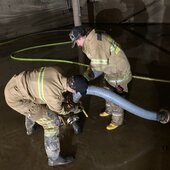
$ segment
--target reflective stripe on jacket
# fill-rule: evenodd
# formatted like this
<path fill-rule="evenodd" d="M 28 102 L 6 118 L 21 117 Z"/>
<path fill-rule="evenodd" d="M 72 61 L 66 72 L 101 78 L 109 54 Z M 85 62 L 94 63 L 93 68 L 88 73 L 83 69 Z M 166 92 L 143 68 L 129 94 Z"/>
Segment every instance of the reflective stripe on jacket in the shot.
<path fill-rule="evenodd" d="M 115 80 L 120 80 L 124 78 L 125 76 L 127 79 L 127 75 L 131 75 L 130 65 L 128 60 L 126 56 L 119 46 L 109 35 L 105 34 L 102 33 L 100 39 L 96 38 L 98 37 L 97 34 L 94 29 L 87 35 L 82 49 L 83 51 L 91 61 L 91 63 L 90 64 L 93 69 L 104 72 L 106 76 L 112 78 Z"/>
<path fill-rule="evenodd" d="M 44 69 L 46 68 L 42 67 L 41 68 L 38 74 L 38 82 L 37 80 L 38 86 L 38 90 L 39 96 L 42 101 L 46 102 L 44 95 Z"/>
<path fill-rule="evenodd" d="M 41 67 L 43 68 L 36 69 L 32 71 L 27 71 L 20 73 L 17 77 L 18 86 L 23 93 L 25 97 L 25 99 L 31 99 L 34 103 L 41 104 L 46 104 L 50 110 L 51 110 L 59 114 L 65 114 L 64 110 L 62 106 L 62 101 L 63 103 L 64 98 L 62 94 L 66 91 L 67 82 L 66 77 L 62 76 L 62 75 L 57 67 Z"/>

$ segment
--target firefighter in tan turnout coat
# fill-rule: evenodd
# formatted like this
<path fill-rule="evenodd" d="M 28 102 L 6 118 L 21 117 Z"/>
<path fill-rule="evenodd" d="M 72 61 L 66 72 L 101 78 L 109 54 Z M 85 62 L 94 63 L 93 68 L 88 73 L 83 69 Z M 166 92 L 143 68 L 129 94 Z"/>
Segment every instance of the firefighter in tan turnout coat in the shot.
<path fill-rule="evenodd" d="M 72 29 L 69 35 L 73 43 L 73 48 L 76 43 L 78 45 L 77 46 L 82 48 L 82 50 L 90 60 L 90 65 L 84 74 L 85 77 L 89 80 L 93 79 L 99 76 L 103 73 L 104 73 L 104 87 L 115 91 L 120 94 L 124 94 L 129 91 L 127 86 L 130 81 L 131 81 L 132 77 L 130 66 L 130 65 L 127 58 L 124 53 L 120 48 L 118 44 L 107 34 L 103 33 L 97 33 L 94 29 L 92 30 L 87 30 L 87 28 L 82 26 L 77 26 Z M 106 107 L 104 112 L 100 113 L 100 116 L 103 117 L 107 116 L 112 115 L 112 119 L 110 124 L 105 128 L 108 130 L 112 130 L 116 128 L 123 123 L 124 116 L 124 112 L 123 109 L 116 105 L 108 101 L 106 101 Z"/>
<path fill-rule="evenodd" d="M 60 115 L 66 115 L 71 112 L 78 113 L 79 109 L 75 106 L 71 107 L 68 105 L 63 105 L 64 98 L 63 93 L 65 92 L 69 92 L 73 93 L 78 91 L 83 93 L 86 91 L 88 84 L 87 80 L 82 76 L 77 75 L 67 78 L 62 75 L 57 67 L 44 67 L 29 71 L 24 71 L 18 75 L 14 75 L 7 84 L 5 88 L 5 98 L 7 103 L 11 108 L 25 116 L 25 124 L 28 136 L 32 133 L 35 122 L 42 126 L 44 130 L 44 142 L 46 153 L 48 157 L 48 162 L 49 166 L 61 165 L 66 164 L 72 162 L 73 158 L 71 156 L 63 158 L 60 154 L 60 144 L 58 134 L 59 136 L 59 127 L 61 122 Z M 69 109 L 66 108 L 69 106 Z"/>

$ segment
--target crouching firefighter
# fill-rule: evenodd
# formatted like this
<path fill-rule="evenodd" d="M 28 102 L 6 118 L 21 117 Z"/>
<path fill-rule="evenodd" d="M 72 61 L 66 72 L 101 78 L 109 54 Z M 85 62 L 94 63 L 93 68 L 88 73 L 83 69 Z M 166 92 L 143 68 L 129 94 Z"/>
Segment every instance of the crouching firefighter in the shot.
<path fill-rule="evenodd" d="M 69 163 L 73 161 L 73 156 L 62 157 L 60 152 L 59 129 L 61 122 L 60 116 L 68 115 L 70 112 L 75 113 L 73 112 L 79 113 L 78 107 L 73 107 L 73 106 L 69 109 L 65 107 L 63 103 L 65 101 L 63 93 L 67 92 L 74 93 L 79 91 L 82 95 L 86 94 L 88 83 L 84 77 L 80 76 L 72 76 L 69 78 L 64 77 L 58 67 L 42 67 L 31 71 L 24 71 L 19 74 L 12 77 L 7 84 L 4 91 L 5 97 L 7 103 L 11 108 L 25 116 L 25 124 L 28 136 L 31 134 L 35 123 L 36 123 L 42 126 L 44 130 L 44 143 L 45 149 L 48 159 L 48 166 L 64 165 Z M 75 117 L 66 122 L 71 123 L 75 122 Z"/>

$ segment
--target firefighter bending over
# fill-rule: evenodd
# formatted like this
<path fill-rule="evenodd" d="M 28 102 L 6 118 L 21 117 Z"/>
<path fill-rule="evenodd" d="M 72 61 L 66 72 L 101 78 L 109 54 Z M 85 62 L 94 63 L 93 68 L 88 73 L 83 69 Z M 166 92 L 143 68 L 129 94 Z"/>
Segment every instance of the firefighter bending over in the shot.
<path fill-rule="evenodd" d="M 96 31 L 95 29 L 87 29 L 87 27 L 79 26 L 75 26 L 71 31 L 69 35 L 73 43 L 73 48 L 76 43 L 82 50 L 90 60 L 90 66 L 84 74 L 85 77 L 89 80 L 93 79 L 99 76 L 104 73 L 104 79 L 103 84 L 105 88 L 115 91 L 122 96 L 128 92 L 128 83 L 131 81 L 132 77 L 130 66 L 129 62 L 125 54 L 118 44 L 113 40 L 111 36 L 103 32 Z M 106 101 L 106 107 L 104 112 L 100 113 L 100 116 L 103 117 L 111 115 L 112 117 L 111 123 L 105 128 L 108 130 L 112 130 L 116 128 L 121 125 L 122 125 L 124 117 L 124 113 L 123 109 L 113 103 Z"/>
<path fill-rule="evenodd" d="M 77 75 L 66 78 L 57 67 L 43 67 L 30 71 L 23 71 L 18 75 L 14 75 L 7 84 L 4 91 L 7 104 L 13 109 L 18 112 L 25 116 L 25 124 L 28 136 L 32 133 L 35 122 L 43 127 L 44 131 L 44 141 L 45 149 L 48 159 L 48 166 L 63 165 L 73 161 L 73 156 L 66 157 L 62 157 L 60 153 L 59 128 L 61 121 L 60 116 L 67 115 L 71 112 L 76 113 L 80 112 L 78 106 L 70 104 L 67 100 L 67 96 L 65 100 L 63 93 L 71 92 L 70 93 L 80 92 L 82 95 L 85 94 L 88 86 L 88 82 L 83 76 Z M 74 117 L 69 119 L 68 123 L 72 123 L 77 119 Z M 77 133 L 77 127 L 76 125 L 74 128 Z"/>

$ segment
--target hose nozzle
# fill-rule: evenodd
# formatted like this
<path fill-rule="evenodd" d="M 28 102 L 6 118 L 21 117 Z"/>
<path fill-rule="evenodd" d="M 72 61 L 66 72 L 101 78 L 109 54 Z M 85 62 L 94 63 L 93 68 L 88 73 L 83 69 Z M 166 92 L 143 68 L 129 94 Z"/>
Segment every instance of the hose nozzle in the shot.
<path fill-rule="evenodd" d="M 159 122 L 163 124 L 165 124 L 169 122 L 170 120 L 170 115 L 169 111 L 165 109 L 161 109 L 159 113 L 160 117 L 160 118 Z"/>

